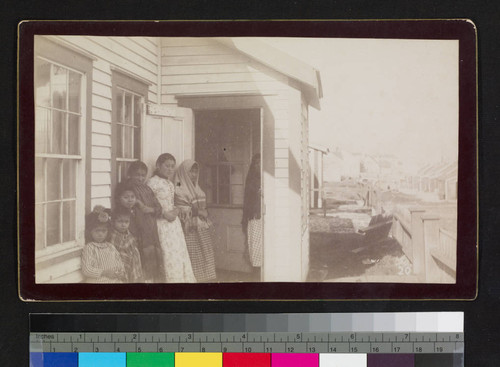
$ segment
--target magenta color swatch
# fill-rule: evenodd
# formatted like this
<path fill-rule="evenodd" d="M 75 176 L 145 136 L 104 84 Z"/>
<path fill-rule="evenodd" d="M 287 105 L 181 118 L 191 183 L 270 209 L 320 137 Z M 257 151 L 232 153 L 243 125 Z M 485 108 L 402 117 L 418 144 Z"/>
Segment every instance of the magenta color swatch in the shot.
<path fill-rule="evenodd" d="M 319 367 L 319 355 L 314 353 L 273 353 L 271 356 L 271 363 L 272 367 Z"/>
<path fill-rule="evenodd" d="M 367 367 L 414 367 L 414 362 L 415 358 L 413 354 L 367 354 Z"/>

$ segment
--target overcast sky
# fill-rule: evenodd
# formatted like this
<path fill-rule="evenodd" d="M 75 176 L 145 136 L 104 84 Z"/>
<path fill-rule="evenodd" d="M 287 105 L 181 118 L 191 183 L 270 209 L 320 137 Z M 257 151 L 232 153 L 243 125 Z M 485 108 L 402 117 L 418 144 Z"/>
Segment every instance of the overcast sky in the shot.
<path fill-rule="evenodd" d="M 310 142 L 333 148 L 338 147 L 353 152 L 372 154 L 395 154 L 409 165 L 456 159 L 458 150 L 458 41 L 450 40 L 315 39 L 295 38 L 267 38 L 263 40 L 320 70 L 324 96 L 321 101 L 321 112 L 310 107 Z"/>

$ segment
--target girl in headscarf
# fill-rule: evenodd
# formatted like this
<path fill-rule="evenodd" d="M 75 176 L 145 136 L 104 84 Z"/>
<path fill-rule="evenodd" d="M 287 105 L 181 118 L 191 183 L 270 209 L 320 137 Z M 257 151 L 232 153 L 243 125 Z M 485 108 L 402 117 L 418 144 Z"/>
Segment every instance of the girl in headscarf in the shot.
<path fill-rule="evenodd" d="M 180 210 L 180 216 L 184 231 L 188 251 L 195 276 L 198 282 L 208 282 L 216 279 L 214 249 L 211 228 L 211 223 L 208 218 L 208 212 L 206 206 L 206 195 L 198 184 L 199 167 L 198 163 L 193 160 L 185 160 L 177 169 L 174 179 L 175 185 L 175 204 Z"/>
<path fill-rule="evenodd" d="M 259 269 L 262 265 L 262 230 L 261 207 L 261 157 L 259 152 L 252 157 L 252 161 L 246 178 L 245 185 L 243 209 L 242 228 L 246 236 L 250 261 L 252 266 Z"/>
<path fill-rule="evenodd" d="M 178 216 L 179 211 L 174 205 L 174 198 L 175 190 L 172 181 L 176 163 L 175 159 L 170 153 L 164 153 L 159 156 L 156 162 L 156 169 L 153 176 L 148 180 L 147 184 L 152 190 L 161 205 L 162 211 L 161 216 L 157 220 L 157 225 L 161 248 L 163 253 L 164 272 L 166 277 L 165 281 L 169 283 L 191 283 L 196 282 L 187 250 L 183 232 Z"/>

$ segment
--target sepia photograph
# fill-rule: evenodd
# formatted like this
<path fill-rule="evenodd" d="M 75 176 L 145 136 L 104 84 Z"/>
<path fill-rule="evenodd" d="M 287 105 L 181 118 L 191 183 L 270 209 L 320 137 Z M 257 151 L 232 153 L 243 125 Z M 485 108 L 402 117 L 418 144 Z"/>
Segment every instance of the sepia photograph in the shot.
<path fill-rule="evenodd" d="M 226 283 L 251 282 L 380 283 L 430 283 L 455 284 L 457 277 L 457 213 L 459 153 L 459 40 L 449 39 L 242 37 L 166 37 L 67 35 L 34 35 L 34 110 L 35 283 Z"/>

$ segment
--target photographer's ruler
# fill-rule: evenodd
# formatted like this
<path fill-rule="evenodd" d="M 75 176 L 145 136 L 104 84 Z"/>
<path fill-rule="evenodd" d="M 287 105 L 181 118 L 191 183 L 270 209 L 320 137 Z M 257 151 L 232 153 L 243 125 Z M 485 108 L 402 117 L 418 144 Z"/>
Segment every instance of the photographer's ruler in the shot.
<path fill-rule="evenodd" d="M 305 314 L 30 314 L 30 360 L 33 367 L 65 366 L 70 367 L 137 367 L 141 366 L 204 367 L 268 367 L 295 366 L 310 367 L 336 366 L 363 367 L 396 366 L 401 367 L 420 366 L 463 367 L 464 345 L 463 312 L 426 312 L 422 313 L 333 313 Z"/>

